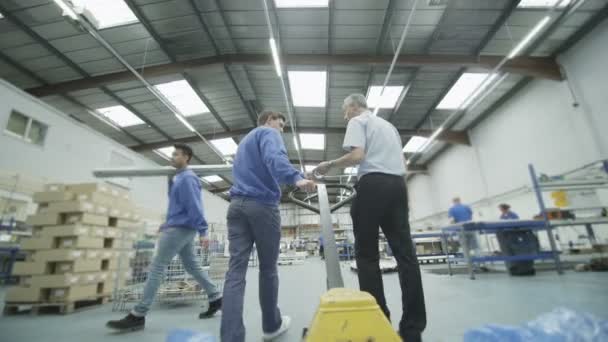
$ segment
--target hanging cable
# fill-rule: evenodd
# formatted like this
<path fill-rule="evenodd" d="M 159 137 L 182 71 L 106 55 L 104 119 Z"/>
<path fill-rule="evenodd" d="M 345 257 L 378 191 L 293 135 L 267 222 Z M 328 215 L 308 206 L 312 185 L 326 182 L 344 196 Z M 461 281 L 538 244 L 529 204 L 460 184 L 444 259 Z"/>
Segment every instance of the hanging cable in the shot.
<path fill-rule="evenodd" d="M 271 20 L 270 19 L 270 15 L 267 0 L 262 0 L 263 5 L 270 38 L 269 39 L 269 43 L 277 75 L 280 81 L 283 95 L 287 110 L 288 119 L 292 128 L 291 130 L 294 137 L 294 142 L 298 159 L 302 172 L 304 172 L 304 165 L 302 156 L 300 142 L 297 133 L 297 125 L 292 113 L 292 111 L 282 70 L 282 66 L 280 60 L 280 46 L 277 45 Z"/>
<path fill-rule="evenodd" d="M 198 131 L 190 124 L 182 113 L 161 93 L 151 84 L 112 47 L 98 32 L 87 19 L 82 17 L 74 11 L 72 7 L 63 0 L 54 0 L 60 7 L 63 11 L 64 14 L 75 20 L 75 22 L 79 24 L 82 29 L 88 33 L 95 39 L 105 48 L 149 90 L 159 101 L 165 105 L 186 128 L 197 136 L 215 153 L 221 158 L 224 163 L 230 164 L 230 160 L 226 157 Z"/>

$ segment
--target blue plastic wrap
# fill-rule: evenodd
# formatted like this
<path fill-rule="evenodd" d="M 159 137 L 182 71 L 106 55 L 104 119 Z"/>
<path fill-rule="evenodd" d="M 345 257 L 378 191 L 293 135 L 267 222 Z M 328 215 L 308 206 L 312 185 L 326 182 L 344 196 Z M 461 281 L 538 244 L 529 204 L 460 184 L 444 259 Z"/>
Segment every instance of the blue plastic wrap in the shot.
<path fill-rule="evenodd" d="M 210 334 L 190 330 L 180 329 L 175 329 L 170 331 L 166 339 L 166 342 L 219 342 L 219 339 L 214 336 Z"/>
<path fill-rule="evenodd" d="M 491 324 L 478 328 L 467 331 L 464 336 L 464 342 L 577 342 L 601 342 L 608 341 L 608 321 L 599 319 L 589 314 L 582 313 L 564 308 L 558 308 L 551 312 L 540 316 L 536 319 L 520 327 L 495 325 Z"/>

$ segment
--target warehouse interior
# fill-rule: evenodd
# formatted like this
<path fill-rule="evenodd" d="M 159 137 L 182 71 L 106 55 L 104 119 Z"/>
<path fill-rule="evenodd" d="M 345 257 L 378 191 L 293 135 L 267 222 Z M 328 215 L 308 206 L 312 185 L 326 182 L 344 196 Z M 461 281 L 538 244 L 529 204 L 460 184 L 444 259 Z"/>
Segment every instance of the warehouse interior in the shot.
<path fill-rule="evenodd" d="M 209 226 L 209 247 L 194 247 L 202 266 L 221 287 L 229 263 L 227 213 L 234 179 L 231 168 L 240 142 L 257 126 L 258 114 L 272 108 L 288 117 L 283 138 L 290 164 L 307 174 L 321 163 L 342 157 L 346 126 L 342 105 L 349 94 L 363 94 L 372 113 L 394 125 L 401 137 L 406 169 L 410 231 L 421 270 L 427 315 L 423 341 L 492 341 L 487 325 L 520 331 L 541 325 L 540 318 L 577 327 L 579 341 L 598 341 L 608 337 L 608 133 L 608 67 L 608 0 L 0 0 L 0 285 L 0 341 L 183 341 L 172 335 L 179 328 L 205 341 L 219 341 L 220 316 L 200 321 L 198 315 L 208 299 L 175 258 L 170 265 L 143 331 L 116 335 L 104 323 L 124 316 L 139 301 L 167 211 L 173 147 L 177 143 L 190 145 L 202 186 L 203 211 Z M 319 249 L 324 224 L 322 215 L 302 205 L 322 207 L 326 197 L 294 192 L 287 184 L 280 202 L 279 306 L 292 317 L 291 328 L 279 341 L 304 341 L 303 329 L 309 328 L 327 284 L 327 269 Z M 318 183 L 326 185 L 328 203 L 344 205 L 328 216 L 345 288 L 359 289 L 350 203 L 357 178 L 357 166 L 333 169 Z M 244 318 L 248 341 L 260 340 L 263 334 L 258 299 L 258 258 L 254 251 L 249 262 Z M 393 331 L 402 311 L 397 265 L 383 234 L 378 242 L 387 304 L 393 314 Z M 536 243 L 533 252 L 508 252 L 499 230 L 524 229 Z M 451 210 L 455 197 L 472 210 L 467 224 L 454 222 Z M 533 274 L 518 277 L 510 266 L 520 261 L 531 267 Z M 506 205 L 519 219 L 502 221 L 499 206 Z M 466 234 L 474 234 L 476 246 L 470 247 Z M 579 319 L 594 325 L 571 325 Z"/>

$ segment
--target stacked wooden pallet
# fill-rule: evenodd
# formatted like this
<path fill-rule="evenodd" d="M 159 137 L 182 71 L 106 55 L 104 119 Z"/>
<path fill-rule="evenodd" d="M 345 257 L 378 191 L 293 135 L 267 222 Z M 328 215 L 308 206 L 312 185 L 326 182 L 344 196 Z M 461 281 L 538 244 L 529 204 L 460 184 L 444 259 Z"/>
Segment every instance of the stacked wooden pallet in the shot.
<path fill-rule="evenodd" d="M 87 183 L 70 185 L 58 184 L 46 185 L 46 191 L 34 194 L 34 200 L 39 206 L 36 214 L 28 217 L 27 223 L 33 226 L 32 238 L 23 241 L 21 247 L 27 254 L 26 261 L 16 263 L 12 274 L 20 277 L 19 285 L 8 289 L 5 299 L 5 313 L 15 313 L 24 309 L 33 309 L 54 307 L 59 313 L 68 313 L 85 304 L 96 304 L 106 302 L 115 287 L 124 285 L 131 275 L 129 259 L 134 255 L 132 246 L 138 235 L 135 229 L 139 219 L 134 206 L 130 200 L 128 191 L 105 184 Z"/>

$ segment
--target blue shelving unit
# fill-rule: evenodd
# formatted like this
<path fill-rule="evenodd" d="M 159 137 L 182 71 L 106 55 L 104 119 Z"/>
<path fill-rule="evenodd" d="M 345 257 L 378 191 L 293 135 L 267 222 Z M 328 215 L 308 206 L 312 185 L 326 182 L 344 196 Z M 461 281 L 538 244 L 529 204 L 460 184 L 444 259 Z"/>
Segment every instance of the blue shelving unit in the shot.
<path fill-rule="evenodd" d="M 559 274 L 563 273 L 559 256 L 551 230 L 551 226 L 544 220 L 503 220 L 501 221 L 471 221 L 453 225 L 442 228 L 442 232 L 447 236 L 458 235 L 462 246 L 465 261 L 468 267 L 470 278 L 475 279 L 473 264 L 482 262 L 513 261 L 552 259 L 555 261 L 556 267 Z M 511 231 L 519 229 L 540 231 L 542 230 L 547 231 L 551 245 L 551 251 L 543 251 L 536 254 L 511 256 L 500 255 L 484 256 L 471 256 L 470 252 L 470 248 L 465 237 L 468 232 L 477 232 L 489 234 L 494 234 L 501 231 Z M 451 276 L 451 261 L 448 259 L 449 272 Z"/>

